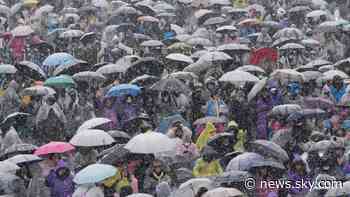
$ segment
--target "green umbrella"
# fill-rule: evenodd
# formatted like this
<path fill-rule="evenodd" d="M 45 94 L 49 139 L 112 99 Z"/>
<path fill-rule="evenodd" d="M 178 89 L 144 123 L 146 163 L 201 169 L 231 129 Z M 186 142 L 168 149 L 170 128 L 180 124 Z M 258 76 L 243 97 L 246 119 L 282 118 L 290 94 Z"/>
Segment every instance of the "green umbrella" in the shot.
<path fill-rule="evenodd" d="M 65 75 L 61 75 L 59 76 L 50 78 L 45 81 L 44 86 L 57 87 L 61 87 L 65 88 L 70 87 L 75 85 L 75 83 L 71 76 Z"/>

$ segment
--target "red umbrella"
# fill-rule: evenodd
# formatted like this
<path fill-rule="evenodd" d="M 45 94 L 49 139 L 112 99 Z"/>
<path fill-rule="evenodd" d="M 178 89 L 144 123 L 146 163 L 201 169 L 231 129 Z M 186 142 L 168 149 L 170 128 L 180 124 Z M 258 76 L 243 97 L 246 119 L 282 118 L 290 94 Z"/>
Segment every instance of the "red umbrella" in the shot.
<path fill-rule="evenodd" d="M 39 155 L 44 155 L 58 153 L 63 153 L 71 151 L 75 149 L 72 145 L 66 142 L 51 142 L 49 143 L 44 145 L 38 148 L 34 153 L 36 155 L 41 156 Z"/>

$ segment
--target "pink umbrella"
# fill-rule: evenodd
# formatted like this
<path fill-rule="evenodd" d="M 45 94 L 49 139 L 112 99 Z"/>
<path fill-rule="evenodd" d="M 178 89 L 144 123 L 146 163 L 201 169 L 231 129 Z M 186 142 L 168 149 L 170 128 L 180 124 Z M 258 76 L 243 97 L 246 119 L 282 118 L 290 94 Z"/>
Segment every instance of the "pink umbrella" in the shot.
<path fill-rule="evenodd" d="M 39 155 L 44 155 L 56 153 L 63 153 L 74 150 L 75 148 L 71 144 L 64 142 L 51 142 L 49 143 L 44 145 L 38 148 L 34 153 L 36 155 L 41 156 Z"/>

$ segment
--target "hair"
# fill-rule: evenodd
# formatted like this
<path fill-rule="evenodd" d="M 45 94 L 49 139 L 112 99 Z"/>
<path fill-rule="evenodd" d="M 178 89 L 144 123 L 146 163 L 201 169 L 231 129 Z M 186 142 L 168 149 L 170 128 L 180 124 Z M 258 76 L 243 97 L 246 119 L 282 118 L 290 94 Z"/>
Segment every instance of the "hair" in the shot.
<path fill-rule="evenodd" d="M 208 193 L 208 189 L 205 187 L 200 187 L 196 195 L 194 196 L 197 197 L 202 197 L 207 191 Z"/>
<path fill-rule="evenodd" d="M 120 197 L 125 197 L 132 194 L 133 192 L 133 190 L 131 186 L 125 186 L 121 188 L 120 191 Z"/>

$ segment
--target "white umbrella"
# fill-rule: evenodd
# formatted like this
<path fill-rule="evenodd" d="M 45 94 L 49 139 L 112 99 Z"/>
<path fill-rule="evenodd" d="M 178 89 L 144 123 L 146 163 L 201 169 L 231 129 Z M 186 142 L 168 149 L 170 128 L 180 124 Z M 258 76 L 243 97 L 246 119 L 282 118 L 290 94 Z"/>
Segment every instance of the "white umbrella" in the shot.
<path fill-rule="evenodd" d="M 143 42 L 139 45 L 141 46 L 146 47 L 161 47 L 165 45 L 160 41 L 158 40 L 148 40 Z"/>
<path fill-rule="evenodd" d="M 200 188 L 203 187 L 210 189 L 214 188 L 213 183 L 210 179 L 206 178 L 193 178 L 195 179 L 191 179 L 186 182 L 181 184 L 176 192 L 176 196 L 187 197 L 194 197 Z"/>
<path fill-rule="evenodd" d="M 0 74 L 13 74 L 17 72 L 17 68 L 15 66 L 8 64 L 0 64 Z"/>
<path fill-rule="evenodd" d="M 312 39 L 305 39 L 300 42 L 305 46 L 320 46 L 321 45 L 319 41 Z"/>
<path fill-rule="evenodd" d="M 49 87 L 43 86 L 42 86 L 36 85 L 38 86 L 34 86 L 27 88 L 25 88 L 21 93 L 22 95 L 35 96 L 40 96 L 53 95 L 57 92 L 55 90 Z"/>
<path fill-rule="evenodd" d="M 18 154 L 20 155 L 16 155 L 6 160 L 6 161 L 17 164 L 29 163 L 42 161 L 43 160 L 42 158 L 37 156 L 38 155 L 30 154 Z"/>
<path fill-rule="evenodd" d="M 92 0 L 92 5 L 96 7 L 104 8 L 108 8 L 109 7 L 109 3 L 105 0 Z"/>
<path fill-rule="evenodd" d="M 163 134 L 156 132 L 146 132 L 148 133 L 140 134 L 132 138 L 125 146 L 126 149 L 133 153 L 150 154 L 158 153 L 162 152 L 166 152 L 174 150 L 176 146 L 175 141 L 174 141 L 167 136 Z"/>
<path fill-rule="evenodd" d="M 77 132 L 81 131 L 82 130 L 91 129 L 108 123 L 113 122 L 110 119 L 106 118 L 102 118 L 98 117 L 100 118 L 93 118 L 84 122 L 78 129 Z"/>
<path fill-rule="evenodd" d="M 328 13 L 326 11 L 322 10 L 315 10 L 311 12 L 310 11 L 307 15 L 306 13 L 306 17 L 311 18 L 315 18 L 319 17 L 323 15 L 328 15 Z"/>
<path fill-rule="evenodd" d="M 0 172 L 3 173 L 9 173 L 14 174 L 16 171 L 20 169 L 20 167 L 16 165 L 17 164 L 9 161 L 0 161 Z"/>
<path fill-rule="evenodd" d="M 228 188 L 220 187 L 213 190 L 211 190 L 205 193 L 203 197 L 219 197 L 217 196 L 224 197 L 239 197 L 243 196 L 243 193 L 237 189 L 233 188 Z"/>
<path fill-rule="evenodd" d="M 223 52 L 215 51 L 214 52 L 210 52 L 206 53 L 202 56 L 200 58 L 201 61 L 211 62 L 218 61 L 225 61 L 233 59 L 227 54 Z"/>
<path fill-rule="evenodd" d="M 341 24 L 339 21 L 326 21 L 318 25 L 318 28 L 317 26 L 318 31 L 323 32 L 334 32 L 338 31 L 337 26 Z"/>
<path fill-rule="evenodd" d="M 283 50 L 299 49 L 304 49 L 306 48 L 302 45 L 297 43 L 289 43 L 284 45 L 280 48 L 278 49 Z"/>
<path fill-rule="evenodd" d="M 231 71 L 224 74 L 219 80 L 219 81 L 226 82 L 236 83 L 239 82 L 257 82 L 260 80 L 257 77 L 252 74 L 248 73 L 249 72 L 240 71 L 234 70 L 236 71 Z"/>
<path fill-rule="evenodd" d="M 254 98 L 255 98 L 258 93 L 265 87 L 267 82 L 267 78 L 265 78 L 259 81 L 259 82 L 255 84 L 249 93 L 247 97 L 248 97 L 248 102 L 249 102 Z"/>
<path fill-rule="evenodd" d="M 194 63 L 191 57 L 185 55 L 180 53 L 172 53 L 168 55 L 167 54 L 166 59 L 168 59 L 170 60 L 183 62 L 190 64 Z"/>
<path fill-rule="evenodd" d="M 144 193 L 134 193 L 136 194 L 132 194 L 125 197 L 154 197 L 152 195 Z"/>
<path fill-rule="evenodd" d="M 254 65 L 245 65 L 243 66 L 236 69 L 237 70 L 239 71 L 252 72 L 265 73 L 265 70 L 258 66 Z"/>
<path fill-rule="evenodd" d="M 108 64 L 104 66 L 103 66 L 96 70 L 96 72 L 106 75 L 104 74 L 122 73 L 125 73 L 126 71 L 130 66 L 131 65 L 121 64 Z"/>
<path fill-rule="evenodd" d="M 301 73 L 291 69 L 277 69 L 270 75 L 272 78 L 280 80 L 285 82 L 294 81 L 298 81 L 302 82 L 304 81 L 304 77 Z"/>
<path fill-rule="evenodd" d="M 321 80 L 332 80 L 335 76 L 339 76 L 343 79 L 349 78 L 349 76 L 345 73 L 339 70 L 331 70 L 326 72 L 325 72 L 321 78 L 323 79 Z"/>
<path fill-rule="evenodd" d="M 335 70 L 335 69 L 334 65 L 323 65 L 325 66 L 321 66 L 318 70 L 323 73 L 331 70 Z"/>
<path fill-rule="evenodd" d="M 106 132 L 102 130 L 92 129 L 88 129 L 86 130 L 80 130 L 80 132 L 73 136 L 74 137 L 70 140 L 70 144 L 81 147 L 91 147 L 104 146 L 112 144 L 114 142 L 115 142 L 113 138 Z"/>
<path fill-rule="evenodd" d="M 197 45 L 208 46 L 212 46 L 213 44 L 209 39 L 198 37 L 190 37 L 189 39 L 185 40 L 186 43 L 194 46 Z"/>
<path fill-rule="evenodd" d="M 318 71 L 306 71 L 301 73 L 305 76 L 304 77 L 305 81 L 307 82 L 311 80 L 315 80 L 322 76 L 322 73 Z"/>
<path fill-rule="evenodd" d="M 220 32 L 231 31 L 238 31 L 238 29 L 234 26 L 229 26 L 231 25 L 227 26 L 223 26 L 216 29 L 216 32 Z"/>
<path fill-rule="evenodd" d="M 178 35 L 185 34 L 186 32 L 186 30 L 180 26 L 179 26 L 175 24 L 171 24 L 171 29 Z"/>

